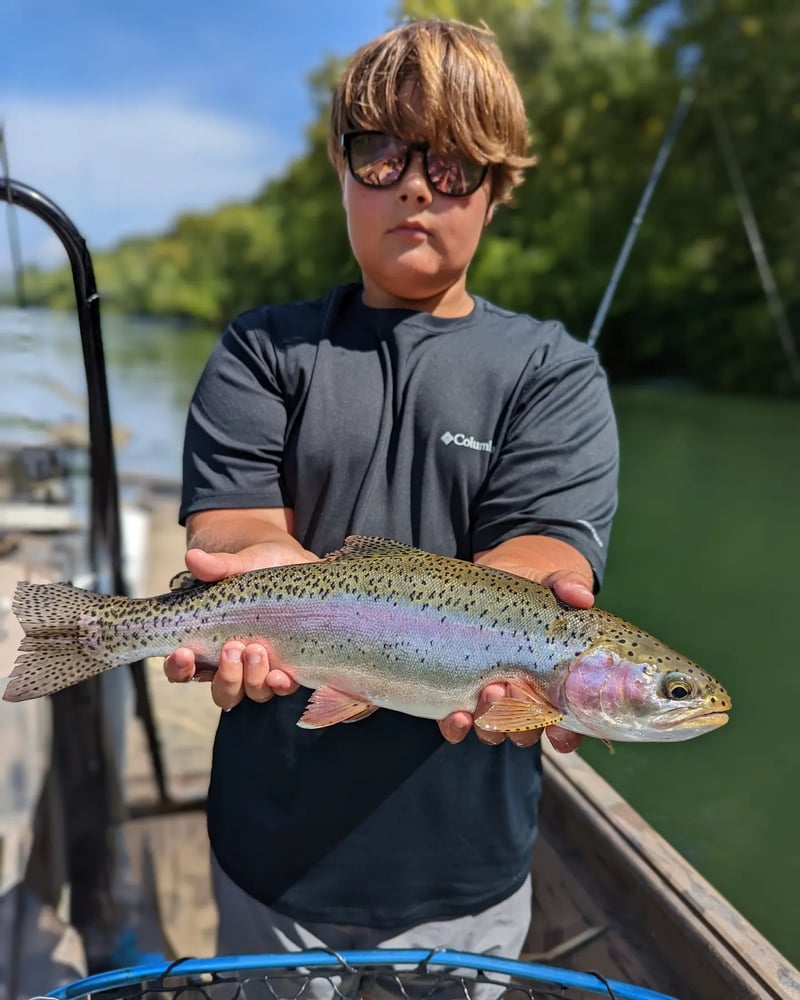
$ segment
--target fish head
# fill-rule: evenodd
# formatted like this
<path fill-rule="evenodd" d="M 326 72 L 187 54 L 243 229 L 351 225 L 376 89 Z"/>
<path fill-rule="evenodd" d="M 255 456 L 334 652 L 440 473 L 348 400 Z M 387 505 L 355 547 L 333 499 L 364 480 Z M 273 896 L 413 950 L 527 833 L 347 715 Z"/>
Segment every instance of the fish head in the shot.
<path fill-rule="evenodd" d="M 626 741 L 674 742 L 688 740 L 727 724 L 731 700 L 724 688 L 698 665 L 644 633 L 638 631 L 621 643 L 619 638 L 597 640 L 573 660 L 568 669 L 561 694 L 567 716 L 563 726 L 574 724 L 576 731 L 608 740 Z"/>

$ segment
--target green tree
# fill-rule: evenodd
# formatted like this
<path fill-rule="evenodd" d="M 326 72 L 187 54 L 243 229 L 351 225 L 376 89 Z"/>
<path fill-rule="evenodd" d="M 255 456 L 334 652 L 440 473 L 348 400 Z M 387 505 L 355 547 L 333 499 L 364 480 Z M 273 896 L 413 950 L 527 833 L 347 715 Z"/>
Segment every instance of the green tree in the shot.
<path fill-rule="evenodd" d="M 494 0 L 489 9 L 482 0 L 405 0 L 396 7 L 396 17 L 442 16 L 476 23 L 486 17 L 519 82 L 528 109 L 532 148 L 540 158 L 510 208 L 497 212 L 472 266 L 470 288 L 511 308 L 563 320 L 577 337 L 586 337 L 644 189 L 680 92 L 703 57 L 697 98 L 647 212 L 598 345 L 613 378 L 682 378 L 719 389 L 791 392 L 796 388 L 768 311 L 713 126 L 712 109 L 719 109 L 745 178 L 791 326 L 800 324 L 797 220 L 800 196 L 800 149 L 796 141 L 800 110 L 800 65 L 794 53 L 800 15 L 796 0 L 775 0 L 763 8 L 745 0 L 635 0 L 621 20 L 615 4 L 591 0 Z M 329 60 L 309 81 L 317 110 L 305 151 L 249 203 L 228 204 L 207 215 L 185 215 L 160 239 L 127 241 L 96 261 L 104 301 L 128 312 L 159 312 L 219 324 L 251 303 L 313 296 L 358 274 L 348 245 L 339 181 L 326 156 L 327 104 L 341 61 Z M 51 304 L 67 304 L 70 286 L 63 272 L 35 275 L 34 294 Z"/>
<path fill-rule="evenodd" d="M 800 64 L 797 58 L 797 41 L 800 36 L 800 7 L 792 0 L 771 0 L 767 5 L 751 0 L 682 0 L 677 4 L 656 0 L 635 0 L 629 11 L 629 24 L 662 23 L 664 33 L 659 49 L 666 69 L 680 79 L 690 66 L 698 69 L 698 98 L 665 179 L 667 218 L 673 222 L 674 244 L 684 264 L 681 282 L 665 290 L 680 307 L 681 340 L 688 346 L 682 362 L 688 376 L 721 388 L 790 391 L 797 388 L 788 356 L 782 349 L 765 298 L 714 122 L 722 123 L 744 183 L 794 338 L 789 354 L 797 352 L 800 321 L 800 239 L 796 222 L 800 205 Z M 655 250 L 660 267 L 665 266 L 665 251 Z M 659 304 L 664 311 L 669 308 L 664 295 Z"/>

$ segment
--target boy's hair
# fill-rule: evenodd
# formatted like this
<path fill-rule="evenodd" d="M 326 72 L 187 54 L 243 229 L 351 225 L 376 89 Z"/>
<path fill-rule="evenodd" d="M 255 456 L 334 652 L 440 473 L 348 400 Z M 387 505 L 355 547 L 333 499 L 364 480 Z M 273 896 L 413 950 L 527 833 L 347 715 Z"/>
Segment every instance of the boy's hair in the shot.
<path fill-rule="evenodd" d="M 526 113 L 518 87 L 490 31 L 455 21 L 415 20 L 395 28 L 356 50 L 333 93 L 327 153 L 340 174 L 344 167 L 340 141 L 341 134 L 358 129 L 385 131 L 410 141 L 427 141 L 438 152 L 456 151 L 472 160 L 491 164 L 491 203 L 510 201 L 513 189 L 523 182 L 523 169 L 535 163 L 535 157 L 525 156 L 528 141 Z M 415 115 L 409 115 L 408 102 L 409 86 L 415 90 Z"/>

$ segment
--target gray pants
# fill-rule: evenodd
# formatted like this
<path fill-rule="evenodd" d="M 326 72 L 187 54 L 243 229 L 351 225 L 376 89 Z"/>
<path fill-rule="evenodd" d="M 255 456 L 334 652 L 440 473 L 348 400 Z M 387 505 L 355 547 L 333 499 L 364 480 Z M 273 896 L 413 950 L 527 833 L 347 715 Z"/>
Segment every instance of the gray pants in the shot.
<path fill-rule="evenodd" d="M 212 853 L 211 861 L 214 890 L 219 913 L 217 955 L 291 952 L 305 949 L 328 948 L 336 951 L 384 948 L 404 948 L 425 949 L 444 948 L 510 958 L 518 958 L 527 935 L 531 913 L 531 877 L 509 898 L 480 912 L 449 920 L 433 921 L 409 927 L 381 930 L 331 923 L 316 922 L 301 924 L 255 900 L 242 890 L 223 872 Z M 357 977 L 335 978 L 338 992 L 346 997 L 365 994 L 371 998 L 394 997 L 403 994 L 391 975 L 382 975 L 365 984 Z M 312 977 L 302 995 L 303 1000 L 328 1000 L 335 994 L 331 980 L 320 970 L 310 970 Z M 410 996 L 431 994 L 433 986 L 420 980 L 417 989 L 404 975 L 402 984 Z M 464 988 L 455 983 L 451 991 L 442 984 L 433 994 L 437 1000 L 450 996 L 464 997 Z M 482 998 L 500 993 L 499 988 L 473 987 L 469 995 Z M 287 985 L 278 995 L 291 997 L 296 996 L 301 985 L 298 981 Z"/>

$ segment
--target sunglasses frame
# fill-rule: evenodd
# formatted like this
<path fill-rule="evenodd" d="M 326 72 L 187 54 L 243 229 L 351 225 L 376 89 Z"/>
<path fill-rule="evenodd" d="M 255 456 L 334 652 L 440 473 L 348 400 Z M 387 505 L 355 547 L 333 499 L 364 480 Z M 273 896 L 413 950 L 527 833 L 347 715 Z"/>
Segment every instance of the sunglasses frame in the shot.
<path fill-rule="evenodd" d="M 386 190 L 398 184 L 407 172 L 412 161 L 414 151 L 422 153 L 423 172 L 429 185 L 437 193 L 445 197 L 460 198 L 474 194 L 483 183 L 489 170 L 490 164 L 483 164 L 479 180 L 466 191 L 457 193 L 444 191 L 439 188 L 431 177 L 429 168 L 428 155 L 431 150 L 430 143 L 417 143 L 404 140 L 385 132 L 373 130 L 353 130 L 340 135 L 340 145 L 344 159 L 354 180 L 363 186 L 375 190 Z M 353 168 L 351 156 L 351 147 L 355 137 L 370 136 L 385 136 L 402 145 L 406 151 L 405 163 L 395 179 L 385 184 L 372 184 L 360 177 Z"/>

